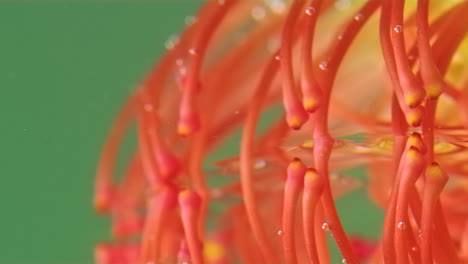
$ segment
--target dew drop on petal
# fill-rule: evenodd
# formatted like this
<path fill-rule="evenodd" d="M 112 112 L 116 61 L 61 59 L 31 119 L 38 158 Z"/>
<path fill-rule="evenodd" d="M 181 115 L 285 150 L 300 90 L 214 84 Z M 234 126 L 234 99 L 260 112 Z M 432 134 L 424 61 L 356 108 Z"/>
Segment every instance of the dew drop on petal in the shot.
<path fill-rule="evenodd" d="M 415 246 L 414 246 L 410 249 L 414 252 L 418 251 L 418 248 Z"/>
<path fill-rule="evenodd" d="M 311 6 L 307 8 L 306 8 L 305 12 L 308 16 L 312 16 L 316 11 L 316 8 L 312 6 Z"/>
<path fill-rule="evenodd" d="M 218 0 L 218 4 L 220 5 L 224 5 L 225 4 L 225 0 Z"/>
<path fill-rule="evenodd" d="M 337 37 L 338 40 L 342 40 L 343 38 L 343 34 L 339 34 Z"/>
<path fill-rule="evenodd" d="M 176 46 L 179 41 L 179 36 L 175 34 L 174 34 L 170 36 L 169 37 L 166 41 L 165 44 L 166 49 L 170 50 L 171 49 L 175 47 L 173 46 Z"/>
<path fill-rule="evenodd" d="M 360 13 L 359 13 L 355 15 L 354 18 L 355 21 L 360 21 L 363 17 L 364 16 Z"/>
<path fill-rule="evenodd" d="M 329 224 L 325 222 L 326 223 L 323 223 L 321 228 L 323 229 L 321 230 L 328 231 L 330 230 Z"/>
<path fill-rule="evenodd" d="M 253 19 L 258 21 L 264 19 L 266 15 L 266 9 L 262 6 L 258 5 L 260 6 L 257 6 L 253 7 L 251 11 L 251 15 Z"/>
<path fill-rule="evenodd" d="M 191 48 L 188 50 L 189 54 L 196 56 L 194 55 L 198 55 L 198 53 L 196 49 L 195 48 Z"/>
<path fill-rule="evenodd" d="M 320 61 L 319 67 L 320 69 L 325 71 L 326 70 L 328 69 L 328 61 L 322 61 L 321 63 Z"/>
<path fill-rule="evenodd" d="M 406 226 L 405 222 L 401 221 L 400 221 L 397 226 L 399 228 L 397 229 L 403 230 L 407 227 Z"/>
<path fill-rule="evenodd" d="M 343 264 L 347 264 L 347 262 L 345 258 L 343 258 L 342 261 Z"/>
<path fill-rule="evenodd" d="M 283 233 L 283 231 L 282 230 L 278 230 L 277 235 L 281 236 Z"/>
<path fill-rule="evenodd" d="M 260 169 L 265 168 L 267 164 L 265 160 L 259 159 L 261 160 L 257 160 L 254 165 L 254 169 Z"/>
<path fill-rule="evenodd" d="M 280 55 L 276 55 L 275 58 L 275 60 L 280 61 Z"/>
<path fill-rule="evenodd" d="M 177 59 L 176 60 L 176 65 L 178 66 L 182 66 L 184 63 L 183 59 L 179 58 Z"/>
<path fill-rule="evenodd" d="M 397 25 L 394 27 L 394 31 L 397 33 L 401 33 L 403 30 L 403 29 L 402 25 Z"/>

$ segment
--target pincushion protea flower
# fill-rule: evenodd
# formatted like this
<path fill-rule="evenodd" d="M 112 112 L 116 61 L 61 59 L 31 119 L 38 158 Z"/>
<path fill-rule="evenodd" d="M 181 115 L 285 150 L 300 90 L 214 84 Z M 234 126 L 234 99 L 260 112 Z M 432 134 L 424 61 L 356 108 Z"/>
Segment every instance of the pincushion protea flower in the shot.
<path fill-rule="evenodd" d="M 468 104 L 467 29 L 468 1 L 430 1 L 378 0 L 361 1 L 297 0 L 287 1 L 213 0 L 205 4 L 188 27 L 124 105 L 105 144 L 96 179 L 95 209 L 112 218 L 114 242 L 99 244 L 96 249 L 96 261 L 101 264 L 122 263 L 154 264 L 159 263 L 330 263 L 326 232 L 331 233 L 343 256 L 343 263 L 468 263 L 468 186 L 467 176 Z M 334 196 L 341 195 L 353 187 L 334 188 L 336 172 L 358 166 L 367 167 L 369 197 L 385 211 L 381 240 L 375 243 L 359 238 L 350 239 L 343 228 L 334 203 Z M 112 175 L 119 146 L 125 133 L 135 120 L 138 132 L 138 146 L 123 179 L 118 182 Z M 242 132 L 238 156 L 216 162 L 222 169 L 214 173 L 205 169 L 216 151 L 240 128 Z M 265 131 L 258 131 L 260 119 L 270 108 L 283 105 L 284 115 L 266 115 L 275 122 Z M 342 137 L 360 133 L 366 139 L 351 141 Z"/>

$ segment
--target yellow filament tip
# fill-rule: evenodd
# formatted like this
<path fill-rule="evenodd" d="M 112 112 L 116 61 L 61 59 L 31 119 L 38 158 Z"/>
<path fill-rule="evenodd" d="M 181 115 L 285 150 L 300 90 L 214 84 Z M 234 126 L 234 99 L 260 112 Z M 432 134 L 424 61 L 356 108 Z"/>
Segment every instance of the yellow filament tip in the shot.
<path fill-rule="evenodd" d="M 421 98 L 417 93 L 413 92 L 409 94 L 405 97 L 406 104 L 411 107 L 415 107 L 420 104 L 421 100 Z"/>
<path fill-rule="evenodd" d="M 220 244 L 216 242 L 210 241 L 209 241 L 205 243 L 204 248 L 204 255 L 207 261 L 212 262 L 220 260 L 226 255 L 225 248 Z"/>

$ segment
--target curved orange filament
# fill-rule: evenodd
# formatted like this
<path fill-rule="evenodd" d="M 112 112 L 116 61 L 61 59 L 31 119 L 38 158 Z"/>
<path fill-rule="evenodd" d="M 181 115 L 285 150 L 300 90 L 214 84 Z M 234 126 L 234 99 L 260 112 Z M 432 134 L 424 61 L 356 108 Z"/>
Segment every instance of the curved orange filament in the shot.
<path fill-rule="evenodd" d="M 422 217 L 421 236 L 423 238 L 421 241 L 421 255 L 422 263 L 425 264 L 433 263 L 434 262 L 432 254 L 433 226 L 434 213 L 436 209 L 438 198 L 448 180 L 448 176 L 440 167 L 437 163 L 433 163 L 426 169 L 426 180 L 424 188 Z"/>
<path fill-rule="evenodd" d="M 203 253 L 203 247 L 202 242 L 199 235 L 198 228 L 198 221 L 200 212 L 201 204 L 201 199 L 199 195 L 193 191 L 188 190 L 184 190 L 179 193 L 179 203 L 181 215 L 181 218 L 184 230 L 185 236 L 190 254 L 191 261 L 195 264 L 204 264 Z"/>
<path fill-rule="evenodd" d="M 312 113 L 318 108 L 321 100 L 321 90 L 314 76 L 313 69 L 312 53 L 314 36 L 317 19 L 321 10 L 322 0 L 313 0 L 306 8 L 303 15 L 306 17 L 305 28 L 302 33 L 301 58 L 301 85 L 303 97 L 303 104 L 304 108 L 307 112 Z"/>
<path fill-rule="evenodd" d="M 406 104 L 411 107 L 415 107 L 422 103 L 425 96 L 425 92 L 417 81 L 410 68 L 406 50 L 404 34 L 403 12 L 405 0 L 384 0 L 387 1 L 391 1 L 390 30 L 393 42 L 393 48 L 395 56 L 396 67 L 400 83 L 401 84 Z"/>
<path fill-rule="evenodd" d="M 408 252 L 412 249 L 408 244 L 409 234 L 408 230 L 409 225 L 408 212 L 410 192 L 413 186 L 421 173 L 424 166 L 424 161 L 421 151 L 412 145 L 407 151 L 404 157 L 403 164 L 402 163 L 403 168 L 401 172 L 401 182 L 399 187 L 396 206 L 394 227 L 395 229 L 395 239 L 396 259 L 396 263 L 410 263 L 408 257 Z"/>
<path fill-rule="evenodd" d="M 314 157 L 318 173 L 323 178 L 324 184 L 324 192 L 321 199 L 322 204 L 329 222 L 330 228 L 332 230 L 335 240 L 347 263 L 360 263 L 353 251 L 339 219 L 334 203 L 330 187 L 328 162 L 331 152 L 332 145 L 334 143 L 329 134 L 327 125 L 328 121 L 328 112 L 331 90 L 335 76 L 341 61 L 346 51 L 357 34 L 364 24 L 375 10 L 379 7 L 380 2 L 371 0 L 364 5 L 360 10 L 360 20 L 352 19 L 348 24 L 343 32 L 343 37 L 331 51 L 329 58 L 329 69 L 319 77 L 319 83 L 323 90 L 324 94 L 323 101 L 320 107 L 315 114 L 314 142 L 318 143 L 314 149 Z"/>
<path fill-rule="evenodd" d="M 155 152 L 156 151 L 152 148 L 151 131 L 148 123 L 149 119 L 153 118 L 152 116 L 148 111 L 148 109 L 141 109 L 138 118 L 137 130 L 138 136 L 138 140 L 139 150 L 141 154 L 141 159 L 144 173 L 147 179 L 151 186 L 155 186 L 159 185 L 162 181 L 157 162 Z"/>
<path fill-rule="evenodd" d="M 129 166 L 119 187 L 115 203 L 112 210 L 113 220 L 112 229 L 112 233 L 115 239 L 120 240 L 130 237 L 141 232 L 143 222 L 140 215 L 137 213 L 142 201 L 141 193 L 143 192 L 145 184 L 142 172 L 141 161 L 137 152 L 133 156 Z"/>
<path fill-rule="evenodd" d="M 137 103 L 135 96 L 131 96 L 118 115 L 103 147 L 96 175 L 95 185 L 94 206 L 95 210 L 100 213 L 108 213 L 111 207 L 114 197 L 113 175 L 113 171 L 118 152 L 119 147 L 128 128 L 131 122 L 135 118 Z"/>
<path fill-rule="evenodd" d="M 309 263 L 316 264 L 321 263 L 319 259 L 317 244 L 316 240 L 317 238 L 315 231 L 317 223 L 315 222 L 316 214 L 316 208 L 320 198 L 323 188 L 319 177 L 315 169 L 310 168 L 307 171 L 304 178 L 304 191 L 302 205 L 303 203 L 303 222 L 305 237 L 305 244 L 308 257 Z"/>
<path fill-rule="evenodd" d="M 161 252 L 160 251 L 162 234 L 164 230 L 164 224 L 170 214 L 170 211 L 174 209 L 176 204 L 177 194 L 176 190 L 172 187 L 162 187 L 162 190 L 153 190 L 159 193 L 152 194 L 154 197 L 149 201 L 148 210 L 142 237 L 142 244 L 139 264 L 145 264 L 152 261 L 155 262 L 159 261 Z"/>
<path fill-rule="evenodd" d="M 305 173 L 307 168 L 300 159 L 295 158 L 289 165 L 287 171 L 287 178 L 284 193 L 283 216 L 283 227 L 282 231 L 283 241 L 283 250 L 286 263 L 291 264 L 297 264 L 297 259 L 295 241 L 295 230 L 296 210 L 298 199 L 303 187 Z"/>
<path fill-rule="evenodd" d="M 294 40 L 294 32 L 293 30 L 300 16 L 301 10 L 306 0 L 294 0 L 291 7 L 285 22 L 282 35 L 282 40 L 280 52 L 280 57 L 281 71 L 283 83 L 283 102 L 286 113 L 286 120 L 289 126 L 294 129 L 300 129 L 307 120 L 308 119 L 308 115 L 301 103 L 294 80 L 292 56 L 292 52 Z"/>
<path fill-rule="evenodd" d="M 408 92 L 404 92 L 403 84 L 400 83 L 400 79 L 397 67 L 396 57 L 390 33 L 391 31 L 391 19 L 392 1 L 384 0 L 382 3 L 380 22 L 380 29 L 379 33 L 382 50 L 388 74 L 390 78 L 395 95 L 405 116 L 406 121 L 412 126 L 418 126 L 421 124 L 423 111 L 422 107 L 418 106 L 416 111 L 410 108 L 405 99 L 405 93 L 408 94 Z"/>
<path fill-rule="evenodd" d="M 188 70 L 188 74 L 184 82 L 184 86 L 181 103 L 180 104 L 180 113 L 178 125 L 178 133 L 183 136 L 187 136 L 190 135 L 199 129 L 199 122 L 198 112 L 196 104 L 196 93 L 201 90 L 200 83 L 200 73 L 204 57 L 210 41 L 212 37 L 230 9 L 234 7 L 238 0 L 229 0 L 222 3 L 217 7 L 206 21 L 197 29 L 198 33 L 193 45 L 187 51 L 192 57 L 191 63 Z M 218 4 L 215 1 L 211 4 Z"/>
<path fill-rule="evenodd" d="M 259 211 L 257 205 L 253 180 L 253 163 L 254 141 L 255 132 L 261 108 L 265 99 L 265 96 L 268 92 L 272 81 L 272 77 L 278 70 L 279 66 L 274 56 L 268 63 L 263 73 L 256 92 L 249 107 L 244 127 L 240 150 L 240 177 L 244 202 L 246 209 L 248 219 L 255 237 L 259 245 L 262 254 L 265 261 L 273 264 L 280 263 L 278 258 L 268 236 L 261 223 Z"/>
<path fill-rule="evenodd" d="M 417 37 L 418 50 L 420 63 L 420 68 L 421 76 L 423 80 L 425 87 L 427 96 L 431 99 L 435 99 L 439 97 L 442 92 L 443 87 L 442 78 L 440 73 L 436 65 L 432 56 L 432 49 L 430 45 L 430 36 L 428 22 L 429 4 L 429 0 L 418 0 L 417 13 L 417 28 L 418 32 Z"/>

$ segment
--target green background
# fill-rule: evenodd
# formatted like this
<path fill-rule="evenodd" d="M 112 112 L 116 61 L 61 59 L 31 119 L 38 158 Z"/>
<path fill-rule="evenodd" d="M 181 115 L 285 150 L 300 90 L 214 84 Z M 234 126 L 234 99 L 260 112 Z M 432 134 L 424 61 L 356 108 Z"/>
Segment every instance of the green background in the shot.
<path fill-rule="evenodd" d="M 26 2 L 22 1 L 0 2 L 0 107 L 1 127 L 0 148 L 0 264 L 92 264 L 92 251 L 95 243 L 108 237 L 105 220 L 95 215 L 92 209 L 92 197 L 93 179 L 99 152 L 113 118 L 125 98 L 155 62 L 164 50 L 164 43 L 170 35 L 183 29 L 185 17 L 194 13 L 201 2 L 196 0 L 114 1 L 89 1 Z M 381 214 L 365 214 L 365 207 L 355 205 L 355 201 L 366 200 L 364 192 L 355 192 L 348 198 L 339 202 L 345 226 L 365 235 L 376 235 Z"/>

